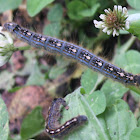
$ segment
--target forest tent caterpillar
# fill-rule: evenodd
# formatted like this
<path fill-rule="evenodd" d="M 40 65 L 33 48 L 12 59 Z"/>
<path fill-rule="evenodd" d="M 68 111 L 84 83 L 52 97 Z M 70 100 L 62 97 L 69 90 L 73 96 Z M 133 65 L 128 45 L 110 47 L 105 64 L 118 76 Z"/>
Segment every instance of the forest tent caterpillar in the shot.
<path fill-rule="evenodd" d="M 62 137 L 68 133 L 69 133 L 69 131 L 76 127 L 81 125 L 85 122 L 87 121 L 87 117 L 83 115 L 80 115 L 69 120 L 62 125 L 59 124 L 59 120 L 61 116 L 60 111 L 60 105 L 64 105 L 62 106 L 67 107 L 65 100 L 62 98 L 58 98 L 54 99 L 49 110 L 47 119 L 46 120 L 46 131 L 48 135 L 52 138 L 58 138 Z"/>
<path fill-rule="evenodd" d="M 4 24 L 4 29 L 5 29 L 10 32 L 18 38 L 24 41 L 25 41 L 32 46 L 39 48 L 43 48 L 48 51 L 58 53 L 60 53 L 64 55 L 72 58 L 75 59 L 83 64 L 84 64 L 95 71 L 99 72 L 103 74 L 107 77 L 111 78 L 117 81 L 127 85 L 133 85 L 140 86 L 140 75 L 134 75 L 130 73 L 126 72 L 122 69 L 113 65 L 91 53 L 85 49 L 76 45 L 52 37 L 46 36 L 39 34 L 33 32 L 29 30 L 19 26 L 18 24 L 11 22 Z"/>

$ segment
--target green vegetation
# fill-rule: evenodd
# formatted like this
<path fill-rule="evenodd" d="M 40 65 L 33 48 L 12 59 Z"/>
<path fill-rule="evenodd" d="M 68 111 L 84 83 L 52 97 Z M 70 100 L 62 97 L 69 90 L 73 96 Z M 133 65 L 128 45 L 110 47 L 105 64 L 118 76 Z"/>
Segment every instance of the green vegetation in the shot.
<path fill-rule="evenodd" d="M 48 56 L 45 50 L 37 49 L 32 49 L 28 46 L 24 45 L 22 47 L 13 51 L 21 50 L 24 58 L 24 66 L 19 69 L 14 69 L 14 65 L 12 60 L 9 61 L 7 67 L 0 70 L 0 90 L 2 98 L 3 96 L 5 90 L 9 95 L 17 92 L 24 87 L 29 86 L 40 86 L 44 88 L 47 96 L 54 97 L 58 97 L 62 96 L 68 104 L 70 110 L 62 110 L 62 117 L 60 121 L 61 124 L 78 115 L 86 115 L 88 119 L 88 122 L 64 137 L 64 140 L 84 140 L 88 138 L 88 140 L 136 140 L 140 139 L 140 120 L 138 119 L 140 115 L 140 88 L 136 86 L 127 87 L 113 80 L 105 78 L 104 76 L 87 68 L 83 70 L 83 66 L 78 65 L 75 67 L 76 63 L 68 59 L 66 59 L 62 56 Z M 33 30 L 34 28 L 32 24 L 37 27 L 38 23 L 42 30 L 40 30 L 43 34 L 55 37 L 79 44 L 85 48 L 98 55 L 101 54 L 112 63 L 128 72 L 135 74 L 140 74 L 140 54 L 139 50 L 140 28 L 140 24 L 139 19 L 131 23 L 128 32 L 121 32 L 120 36 L 113 38 L 111 35 L 109 36 L 95 28 L 93 21 L 95 19 L 99 20 L 99 15 L 103 13 L 105 8 L 113 8 L 114 5 L 119 5 L 133 7 L 127 12 L 130 13 L 136 14 L 140 13 L 139 0 L 129 0 L 125 1 L 117 0 L 110 1 L 106 0 L 66 0 L 59 2 L 52 0 L 28 0 L 23 5 L 22 0 L 0 0 L 0 11 L 3 17 L 5 11 L 8 10 L 12 11 L 13 21 L 16 17 L 16 13 L 21 12 L 20 6 L 26 5 L 25 13 L 26 20 L 30 22 L 26 23 Z M 13 134 L 9 131 L 8 122 L 12 118 L 8 117 L 8 112 L 5 104 L 0 97 L 0 140 L 27 140 L 31 138 L 34 139 L 45 130 L 45 121 L 42 115 L 42 108 L 39 103 L 33 110 L 28 112 L 25 116 L 23 115 L 20 132 L 17 134 Z M 18 77 L 23 77 L 25 81 L 21 84 L 18 84 L 16 78 Z M 80 84 L 74 84 L 72 88 L 72 79 L 79 79 Z M 132 104 L 126 99 L 130 95 L 130 100 L 135 103 Z M 64 97 L 65 93 L 69 93 L 69 94 Z M 133 33 L 136 37 L 129 34 Z M 110 57 L 107 55 L 113 55 Z M 70 69 L 73 72 L 69 72 Z M 18 17 L 20 22 L 20 17 Z"/>

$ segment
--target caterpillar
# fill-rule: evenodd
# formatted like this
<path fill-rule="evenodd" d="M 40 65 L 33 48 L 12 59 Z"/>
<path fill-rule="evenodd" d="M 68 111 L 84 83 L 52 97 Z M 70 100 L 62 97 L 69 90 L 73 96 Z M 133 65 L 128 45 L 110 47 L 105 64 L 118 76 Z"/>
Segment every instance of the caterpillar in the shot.
<path fill-rule="evenodd" d="M 48 112 L 48 116 L 46 120 L 46 129 L 45 129 L 47 134 L 52 138 L 60 138 L 62 137 L 78 126 L 79 126 L 86 122 L 87 121 L 87 117 L 83 115 L 80 115 L 71 119 L 67 121 L 62 125 L 59 124 L 59 120 L 61 116 L 60 111 L 60 105 L 63 105 L 66 109 L 67 105 L 64 99 L 62 98 L 57 98 L 55 99 L 54 99 Z"/>
<path fill-rule="evenodd" d="M 69 57 L 75 59 L 79 62 L 94 70 L 95 71 L 99 72 L 107 77 L 111 78 L 116 81 L 120 82 L 126 85 L 132 85 L 139 86 L 140 84 L 140 75 L 134 75 L 130 73 L 126 72 L 122 69 L 113 65 L 102 59 L 85 49 L 81 47 L 71 43 L 55 38 L 35 33 L 18 25 L 18 24 L 11 22 L 4 24 L 4 29 L 10 32 L 15 36 L 23 41 L 27 42 L 28 44 L 37 48 L 42 48 L 48 51 L 56 53 L 59 53 Z"/>

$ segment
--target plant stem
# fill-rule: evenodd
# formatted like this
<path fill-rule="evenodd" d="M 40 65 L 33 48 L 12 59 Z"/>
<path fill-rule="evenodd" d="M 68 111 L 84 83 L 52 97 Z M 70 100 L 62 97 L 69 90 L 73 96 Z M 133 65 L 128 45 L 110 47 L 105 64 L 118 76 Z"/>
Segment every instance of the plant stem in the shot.
<path fill-rule="evenodd" d="M 28 46 L 24 46 L 26 47 L 22 47 L 14 48 L 14 51 L 21 51 L 28 50 L 32 47 Z"/>

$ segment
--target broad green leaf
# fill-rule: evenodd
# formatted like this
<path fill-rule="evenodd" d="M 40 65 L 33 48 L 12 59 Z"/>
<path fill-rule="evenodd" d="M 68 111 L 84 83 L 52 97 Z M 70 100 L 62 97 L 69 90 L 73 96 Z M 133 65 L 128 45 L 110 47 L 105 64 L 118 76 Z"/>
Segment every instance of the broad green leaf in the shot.
<path fill-rule="evenodd" d="M 103 76 L 98 74 L 97 72 L 93 72 L 91 69 L 87 69 L 84 73 L 81 78 L 81 84 L 84 89 L 85 89 L 86 95 L 88 93 L 92 93 L 96 88 L 96 87 L 102 80 Z"/>
<path fill-rule="evenodd" d="M 86 99 L 80 93 L 80 88 L 78 89 L 72 93 L 68 95 L 67 95 L 65 99 L 69 107 L 69 110 L 63 110 L 63 112 L 62 116 L 63 116 L 61 120 L 61 124 L 62 124 L 66 121 L 70 119 L 79 115 L 84 115 L 88 117 L 88 120 L 86 124 L 85 122 L 85 125 L 80 126 L 76 129 L 70 133 L 65 137 L 64 136 L 64 140 L 86 140 L 88 136 L 88 139 L 91 140 L 109 140 L 107 134 L 105 134 L 104 129 L 101 124 L 97 117 L 96 117 L 94 112 L 93 112 Z"/>
<path fill-rule="evenodd" d="M 67 6 L 68 10 L 68 15 L 71 19 L 76 20 L 80 20 L 84 18 L 82 17 L 84 16 L 80 15 L 80 12 L 88 8 L 86 4 L 83 2 L 79 0 L 75 0 L 70 2 L 69 2 Z"/>
<path fill-rule="evenodd" d="M 129 15 L 134 14 L 140 13 L 140 10 L 133 9 L 129 9 L 128 12 Z"/>
<path fill-rule="evenodd" d="M 98 3 L 94 5 L 90 8 L 82 10 L 84 11 L 79 12 L 80 15 L 84 17 L 90 17 L 94 16 L 94 15 L 99 7 L 100 7 L 100 3 L 99 5 Z"/>
<path fill-rule="evenodd" d="M 61 21 L 63 16 L 63 12 L 62 5 L 58 4 L 57 4 L 53 6 L 48 13 L 47 18 L 49 21 L 54 22 L 60 22 Z"/>
<path fill-rule="evenodd" d="M 99 91 L 95 91 L 89 94 L 87 94 L 85 95 L 88 103 L 92 109 L 96 116 L 97 115 L 98 115 L 104 112 L 106 107 L 106 100 L 105 96 L 103 92 L 98 90 Z"/>
<path fill-rule="evenodd" d="M 0 139 L 3 140 L 7 140 L 8 136 L 9 128 L 9 118 L 6 106 L 4 102 L 1 98 L 0 96 Z"/>
<path fill-rule="evenodd" d="M 130 139 L 128 140 L 140 140 L 140 127 L 136 127 L 138 128 L 135 128 L 132 132 L 130 136 Z"/>
<path fill-rule="evenodd" d="M 99 116 L 102 126 L 104 126 L 106 133 L 107 134 L 108 134 L 111 140 L 129 140 L 129 135 L 130 137 L 131 132 L 136 126 L 136 120 L 132 112 L 130 111 L 128 106 L 126 102 L 120 99 L 121 100 L 116 101 L 113 105 L 109 106 L 103 114 Z"/>
<path fill-rule="evenodd" d="M 11 89 L 15 82 L 14 75 L 14 74 L 7 71 L 4 71 L 0 73 L 0 80 L 1 78 L 0 83 L 0 89 L 4 89 L 8 90 Z"/>
<path fill-rule="evenodd" d="M 81 78 L 81 84 L 84 89 L 85 89 L 86 93 L 89 93 L 95 90 L 96 83 L 98 79 L 98 74 L 97 73 L 92 71 L 93 70 L 87 69 L 84 73 Z"/>
<path fill-rule="evenodd" d="M 22 140 L 26 140 L 33 137 L 38 135 L 39 134 L 44 131 L 44 126 L 45 122 L 43 117 L 42 114 L 42 108 L 40 107 L 36 107 L 32 112 L 25 117 L 23 121 L 21 126 L 21 130 L 20 135 L 21 133 Z"/>
<path fill-rule="evenodd" d="M 107 107 L 105 111 L 101 114 L 97 116 L 96 115 L 88 101 L 87 101 L 85 97 L 80 94 L 80 88 L 68 95 L 67 95 L 65 99 L 69 107 L 69 110 L 63 110 L 62 115 L 61 124 L 62 124 L 73 117 L 80 115 L 84 115 L 88 117 L 88 122 L 73 131 L 66 136 L 65 135 L 64 140 L 74 140 L 72 139 L 80 140 L 84 140 L 88 138 L 90 140 L 119 140 L 117 139 L 124 140 L 128 140 L 131 132 L 136 126 L 136 120 L 133 114 L 129 109 L 128 105 L 124 101 L 120 99 L 115 102 L 110 106 Z M 93 100 L 93 103 L 97 101 L 95 100 L 97 99 Z M 97 106 L 93 106 L 95 107 L 99 108 Z"/>
<path fill-rule="evenodd" d="M 41 10 L 49 4 L 53 2 L 55 0 L 27 0 L 27 8 L 28 14 L 32 17 L 39 13 Z"/>
<path fill-rule="evenodd" d="M 101 90 L 105 95 L 106 96 L 106 100 L 107 106 L 109 106 L 113 104 L 114 104 L 115 101 L 121 98 L 122 98 L 122 97 L 124 94 L 125 93 L 129 90 L 123 86 L 122 85 L 122 84 L 115 82 L 110 81 L 112 80 L 107 80 L 102 87 Z"/>
<path fill-rule="evenodd" d="M 139 9 L 140 11 L 140 0 L 127 0 L 128 4 L 132 7 L 136 9 Z"/>
<path fill-rule="evenodd" d="M 56 22 L 46 25 L 43 31 L 43 34 L 46 35 L 54 37 L 59 37 L 60 36 L 61 24 L 59 22 L 55 23 Z"/>
<path fill-rule="evenodd" d="M 129 15 L 128 19 L 127 19 L 129 22 L 129 26 L 130 26 L 128 30 L 128 31 L 136 36 L 140 39 L 140 23 L 139 25 L 140 21 L 140 13 L 136 13 L 136 14 Z"/>
<path fill-rule="evenodd" d="M 21 4 L 22 0 L 0 0 L 0 13 L 1 13 L 7 10 L 12 10 L 18 8 L 19 5 Z"/>
<path fill-rule="evenodd" d="M 43 74 L 41 72 L 38 65 L 36 64 L 35 63 L 33 69 L 32 67 L 32 72 L 30 76 L 27 81 L 26 85 L 43 85 L 45 82 L 45 78 Z"/>
<path fill-rule="evenodd" d="M 129 32 L 125 30 L 120 30 L 120 32 L 118 33 L 123 34 L 129 34 Z"/>

